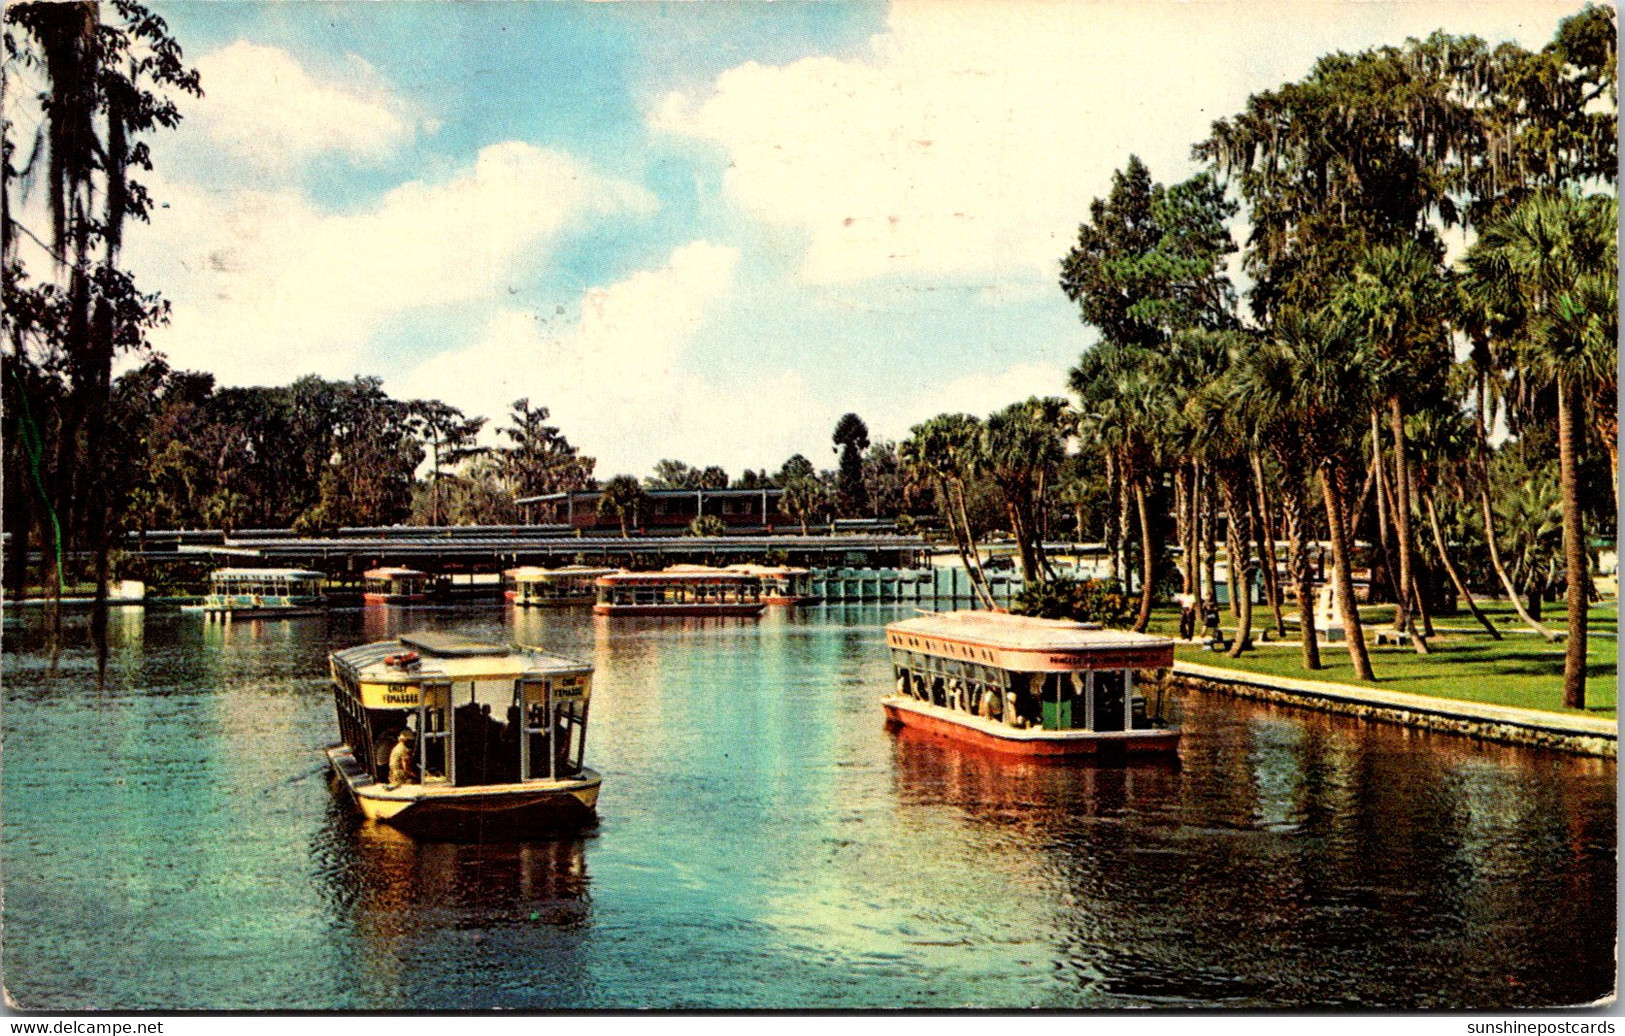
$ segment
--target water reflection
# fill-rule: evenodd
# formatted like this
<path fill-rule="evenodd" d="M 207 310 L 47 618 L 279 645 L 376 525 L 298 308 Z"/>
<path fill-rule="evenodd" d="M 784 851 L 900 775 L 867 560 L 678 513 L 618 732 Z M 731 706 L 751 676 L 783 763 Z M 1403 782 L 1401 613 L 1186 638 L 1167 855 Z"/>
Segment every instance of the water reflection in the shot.
<path fill-rule="evenodd" d="M 424 1009 L 548 1006 L 576 997 L 590 983 L 574 953 L 591 924 L 591 899 L 584 838 L 486 843 L 420 842 L 390 827 L 356 817 L 335 786 L 332 809 L 311 844 L 314 879 L 336 925 L 356 984 L 368 991 L 370 1004 Z M 488 957 L 502 960 L 510 971 L 499 977 L 481 966 Z"/>

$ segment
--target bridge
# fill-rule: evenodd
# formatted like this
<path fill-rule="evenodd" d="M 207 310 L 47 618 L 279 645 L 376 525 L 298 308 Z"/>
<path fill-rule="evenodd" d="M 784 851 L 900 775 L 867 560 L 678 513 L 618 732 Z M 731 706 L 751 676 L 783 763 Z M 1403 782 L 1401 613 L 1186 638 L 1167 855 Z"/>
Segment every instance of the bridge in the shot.
<path fill-rule="evenodd" d="M 151 561 L 209 558 L 240 565 L 253 558 L 268 566 L 313 568 L 340 579 L 384 564 L 406 565 L 435 574 L 490 574 L 521 565 L 555 566 L 577 563 L 656 568 L 672 563 L 775 562 L 822 568 L 911 568 L 926 564 L 937 549 L 920 536 L 885 533 L 817 535 L 783 534 L 726 535 L 713 537 L 586 535 L 564 525 L 350 528 L 308 535 L 286 530 L 243 530 L 235 532 L 172 530 L 128 536 L 126 550 Z"/>

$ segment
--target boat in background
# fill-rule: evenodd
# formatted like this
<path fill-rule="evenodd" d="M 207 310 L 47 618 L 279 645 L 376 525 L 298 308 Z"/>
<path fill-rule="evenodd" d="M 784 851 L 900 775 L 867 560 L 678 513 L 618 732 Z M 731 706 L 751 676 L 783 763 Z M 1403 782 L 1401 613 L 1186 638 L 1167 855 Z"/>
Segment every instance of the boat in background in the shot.
<path fill-rule="evenodd" d="M 791 606 L 817 603 L 821 599 L 810 592 L 811 571 L 807 568 L 784 565 L 735 564 L 728 566 L 728 571 L 736 571 L 755 576 L 761 580 L 763 604 Z"/>
<path fill-rule="evenodd" d="M 201 604 L 184 606 L 183 611 L 194 611 L 229 619 L 282 618 L 324 614 L 328 605 L 324 589 L 326 575 L 318 570 L 226 568 L 211 572 L 209 592 Z"/>
<path fill-rule="evenodd" d="M 619 572 L 598 578 L 595 614 L 611 616 L 725 616 L 758 617 L 764 608 L 761 578 L 744 572 L 682 564 L 656 572 Z"/>
<path fill-rule="evenodd" d="M 424 603 L 428 600 L 429 575 L 421 571 L 402 567 L 380 567 L 366 571 L 363 575 L 363 601 L 369 603 L 400 604 Z"/>
<path fill-rule="evenodd" d="M 592 604 L 596 597 L 596 580 L 602 576 L 617 573 L 618 569 L 601 567 L 571 566 L 555 569 L 526 566 L 507 570 L 503 573 L 506 598 L 517 606 L 554 607 Z"/>
<path fill-rule="evenodd" d="M 1163 721 L 1160 698 L 1154 711 L 1134 688 L 1136 671 L 1171 667 L 1174 659 L 1173 640 L 1079 623 L 981 611 L 958 611 L 909 619 L 887 625 L 887 636 L 896 682 L 895 692 L 881 700 L 890 722 L 1003 752 L 1030 755 L 1152 754 L 1176 752 L 1181 732 Z"/>
<path fill-rule="evenodd" d="M 342 742 L 325 750 L 331 767 L 365 817 L 429 838 L 474 838 L 576 828 L 593 823 L 602 777 L 583 764 L 593 667 L 538 650 L 487 643 L 445 633 L 419 632 L 335 652 L 329 657 Z M 412 779 L 391 784 L 390 756 L 405 730 L 413 755 Z"/>

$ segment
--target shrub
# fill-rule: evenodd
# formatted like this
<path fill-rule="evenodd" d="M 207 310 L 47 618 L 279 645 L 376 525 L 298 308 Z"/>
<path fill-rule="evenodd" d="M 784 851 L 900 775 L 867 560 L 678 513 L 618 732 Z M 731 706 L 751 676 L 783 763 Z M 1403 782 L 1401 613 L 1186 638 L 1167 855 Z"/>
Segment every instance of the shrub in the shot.
<path fill-rule="evenodd" d="M 1131 599 L 1112 582 L 1088 579 L 1083 580 L 1061 577 L 1045 582 L 1028 584 L 1020 591 L 1012 605 L 1013 613 L 1037 617 L 1099 623 L 1104 626 L 1123 627 L 1129 625 L 1132 607 Z"/>
<path fill-rule="evenodd" d="M 726 529 L 722 519 L 714 515 L 703 515 L 696 518 L 688 527 L 686 535 L 696 537 L 714 537 L 723 535 Z"/>

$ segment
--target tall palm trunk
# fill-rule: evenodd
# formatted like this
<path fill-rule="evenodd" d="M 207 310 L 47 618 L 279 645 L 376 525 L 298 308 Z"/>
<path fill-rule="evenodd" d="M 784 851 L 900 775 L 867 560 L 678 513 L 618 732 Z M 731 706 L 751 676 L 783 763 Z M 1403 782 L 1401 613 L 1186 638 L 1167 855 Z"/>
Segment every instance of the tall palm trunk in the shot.
<path fill-rule="evenodd" d="M 1194 469 L 1194 464 L 1189 468 L 1182 464 L 1176 469 L 1174 481 L 1175 499 L 1176 533 L 1182 550 L 1179 568 L 1182 584 L 1182 594 L 1192 594 L 1195 581 L 1195 559 L 1189 546 L 1190 542 L 1189 532 L 1192 522 L 1193 506 L 1193 482 L 1188 480 L 1188 472 Z"/>
<path fill-rule="evenodd" d="M 1588 554 L 1584 536 L 1578 489 L 1578 456 L 1582 445 L 1579 395 L 1569 376 L 1560 374 L 1557 380 L 1559 419 L 1560 482 L 1563 510 L 1563 538 L 1566 573 L 1567 638 L 1564 669 L 1564 706 L 1582 710 L 1585 706 L 1585 683 L 1587 656 Z"/>
<path fill-rule="evenodd" d="M 1402 609 L 1402 593 L 1397 589 L 1396 568 L 1390 544 L 1390 516 L 1392 508 L 1383 458 L 1378 412 L 1373 408 L 1370 412 L 1372 443 L 1371 467 L 1370 472 L 1374 482 L 1377 505 L 1378 533 L 1378 544 L 1383 561 L 1386 588 Z M 1399 615 L 1396 610 L 1395 629 L 1399 628 Z"/>
<path fill-rule="evenodd" d="M 1396 615 L 1396 627 L 1409 633 L 1418 654 L 1428 654 L 1425 637 L 1418 632 L 1413 621 L 1411 609 L 1405 606 L 1416 587 L 1413 570 L 1410 492 L 1410 483 L 1403 410 L 1398 395 L 1389 397 L 1389 412 L 1394 458 L 1394 513 L 1400 568 L 1398 584 L 1398 596 L 1402 604 Z"/>
<path fill-rule="evenodd" d="M 1375 681 L 1364 638 L 1361 622 L 1355 602 L 1350 567 L 1350 559 L 1341 496 L 1335 483 L 1335 476 L 1328 466 L 1322 466 L 1320 473 L 1322 495 L 1329 531 L 1329 536 L 1334 562 L 1334 595 L 1343 624 L 1349 653 L 1357 679 L 1371 682 Z"/>
<path fill-rule="evenodd" d="M 978 545 L 969 519 L 963 484 L 956 479 L 952 483 L 952 499 L 963 527 L 964 545 L 961 549 L 961 556 L 976 595 L 988 610 L 999 610 L 993 597 L 980 561 Z M 954 523 L 951 515 L 950 524 Z"/>
<path fill-rule="evenodd" d="M 1307 509 L 1299 486 L 1289 483 L 1283 490 L 1283 505 L 1288 531 L 1290 563 L 1297 588 L 1301 633 L 1301 648 L 1304 667 L 1312 671 L 1322 669 L 1314 616 L 1314 582 L 1312 566 L 1308 550 Z"/>
<path fill-rule="evenodd" d="M 1246 513 L 1237 514 L 1237 493 L 1229 480 L 1220 480 L 1227 517 L 1227 541 L 1230 595 L 1232 603 L 1238 607 L 1237 630 L 1228 655 L 1234 659 L 1251 646 L 1252 605 L 1250 580 L 1248 574 L 1251 558 L 1251 545 L 1247 527 L 1244 523 Z"/>
<path fill-rule="evenodd" d="M 1447 542 L 1443 534 L 1436 507 L 1431 495 L 1423 495 L 1432 532 L 1439 551 L 1440 559 L 1459 596 L 1465 601 L 1475 619 L 1481 623 L 1493 639 L 1500 640 L 1502 635 L 1482 612 L 1464 582 L 1450 556 Z"/>
<path fill-rule="evenodd" d="M 1253 452 L 1251 459 L 1256 491 L 1255 498 L 1249 500 L 1249 508 L 1254 510 L 1253 519 L 1259 534 L 1260 557 L 1264 568 L 1265 586 L 1275 621 L 1277 636 L 1284 639 L 1286 634 L 1282 605 L 1282 596 L 1278 577 L 1275 533 L 1269 509 L 1261 457 Z"/>
<path fill-rule="evenodd" d="M 1418 646 L 1418 653 L 1427 654 L 1425 639 L 1435 635 L 1428 596 L 1425 589 L 1431 585 L 1431 569 L 1423 559 L 1418 558 L 1413 569 L 1413 583 L 1412 587 L 1416 608 L 1416 614 L 1421 620 L 1424 643 Z M 1420 488 L 1415 484 L 1413 471 L 1413 480 L 1409 488 L 1410 499 L 1414 502 L 1421 496 Z"/>
<path fill-rule="evenodd" d="M 1133 629 L 1137 632 L 1144 632 L 1148 626 L 1152 609 L 1154 589 L 1154 552 L 1150 527 L 1150 515 L 1143 476 L 1136 475 L 1134 482 L 1134 493 L 1137 506 L 1141 543 L 1142 565 L 1142 583 L 1140 605 Z"/>
<path fill-rule="evenodd" d="M 1201 466 L 1202 510 L 1198 527 L 1200 536 L 1199 553 L 1201 560 L 1201 580 L 1205 585 L 1206 599 L 1217 606 L 1215 523 L 1216 515 L 1213 500 L 1214 494 L 1213 487 L 1214 477 L 1209 465 Z"/>

